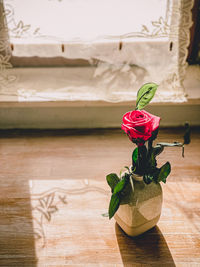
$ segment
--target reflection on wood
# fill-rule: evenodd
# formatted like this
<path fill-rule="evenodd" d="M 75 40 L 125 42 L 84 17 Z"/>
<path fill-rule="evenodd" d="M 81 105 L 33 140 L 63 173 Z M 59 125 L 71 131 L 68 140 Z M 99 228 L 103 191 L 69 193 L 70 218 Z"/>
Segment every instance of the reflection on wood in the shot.
<path fill-rule="evenodd" d="M 72 190 L 68 190 L 63 188 L 54 187 L 50 188 L 50 190 L 43 192 L 41 195 L 36 193 L 36 194 L 32 193 L 31 195 L 32 201 L 32 213 L 34 224 L 34 235 L 36 239 L 42 239 L 44 248 L 46 245 L 46 236 L 44 228 L 45 221 L 47 222 L 51 222 L 52 218 L 52 216 L 55 212 L 59 211 L 59 206 L 64 204 L 65 205 L 68 203 L 67 200 L 68 195 L 76 195 L 79 197 L 83 194 L 91 192 L 99 193 L 103 193 L 103 194 L 108 196 L 109 192 L 99 187 L 91 186 L 90 187 L 87 182 L 87 184 L 81 188 L 76 189 Z M 67 182 L 65 186 L 67 188 L 71 188 L 71 185 Z M 55 183 L 50 182 L 48 185 L 53 186 Z M 36 187 L 37 189 L 37 184 Z"/>
<path fill-rule="evenodd" d="M 193 132 L 191 145 L 186 147 L 185 158 L 181 159 L 181 150 L 175 149 L 166 149 L 160 157 L 159 164 L 169 159 L 172 164 L 172 173 L 167 184 L 162 186 L 164 193 L 164 203 L 160 220 L 157 227 L 136 238 L 130 238 L 116 225 L 115 221 L 101 215 L 107 212 L 109 200 L 109 189 L 105 181 L 105 175 L 111 171 L 119 172 L 122 166 L 129 165 L 131 152 L 133 145 L 118 131 L 101 131 L 61 132 L 41 132 L 17 135 L 13 132 L 2 132 L 0 141 L 1 145 L 0 154 L 1 169 L 0 178 L 1 187 L 0 204 L 0 266 L 115 266 L 187 266 L 200 265 L 200 161 L 200 140 L 198 131 Z M 177 135 L 169 133 L 173 131 L 162 130 L 159 141 L 182 141 L 175 136 L 182 136 L 180 131 L 174 130 Z"/>

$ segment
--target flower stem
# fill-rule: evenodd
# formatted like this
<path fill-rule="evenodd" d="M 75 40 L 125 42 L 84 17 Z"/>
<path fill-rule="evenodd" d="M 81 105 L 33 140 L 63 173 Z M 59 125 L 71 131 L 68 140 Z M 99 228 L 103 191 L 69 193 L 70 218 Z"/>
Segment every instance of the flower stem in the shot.
<path fill-rule="evenodd" d="M 150 158 L 152 151 L 153 140 L 149 139 L 151 140 L 148 140 L 148 155 Z"/>
<path fill-rule="evenodd" d="M 144 174 L 146 166 L 147 158 L 147 149 L 145 145 L 141 146 L 138 146 L 138 167 L 137 174 L 142 175 Z"/>

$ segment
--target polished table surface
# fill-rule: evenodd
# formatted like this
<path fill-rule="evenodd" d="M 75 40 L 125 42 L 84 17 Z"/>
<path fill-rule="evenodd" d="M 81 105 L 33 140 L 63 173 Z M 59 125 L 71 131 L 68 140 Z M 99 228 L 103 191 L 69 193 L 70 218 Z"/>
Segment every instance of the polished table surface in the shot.
<path fill-rule="evenodd" d="M 200 266 L 200 132 L 197 128 L 192 133 L 192 143 L 185 148 L 185 158 L 181 158 L 181 148 L 167 148 L 159 157 L 158 163 L 162 164 L 169 160 L 172 166 L 172 172 L 166 184 L 162 184 L 164 198 L 161 218 L 157 226 L 140 236 L 135 238 L 128 237 L 115 222 L 101 215 L 107 212 L 110 194 L 109 189 L 105 181 L 106 174 L 113 172 L 119 172 L 123 166 L 130 165 L 131 155 L 134 146 L 120 130 L 42 131 L 2 131 L 0 135 L 0 160 L 1 164 L 0 179 L 1 186 L 0 203 L 0 266 Z M 158 141 L 181 141 L 182 129 L 166 129 L 160 131 Z"/>

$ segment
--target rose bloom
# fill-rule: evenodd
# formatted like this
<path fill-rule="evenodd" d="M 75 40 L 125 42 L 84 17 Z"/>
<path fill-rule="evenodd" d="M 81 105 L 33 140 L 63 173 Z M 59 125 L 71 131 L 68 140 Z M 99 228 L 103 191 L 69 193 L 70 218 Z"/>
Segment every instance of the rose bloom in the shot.
<path fill-rule="evenodd" d="M 143 110 L 133 110 L 135 111 L 127 112 L 123 117 L 123 123 L 121 128 L 127 133 L 131 141 L 138 143 L 138 145 L 142 145 L 146 141 L 152 136 L 152 132 L 156 130 L 159 126 L 160 118 L 147 112 Z"/>

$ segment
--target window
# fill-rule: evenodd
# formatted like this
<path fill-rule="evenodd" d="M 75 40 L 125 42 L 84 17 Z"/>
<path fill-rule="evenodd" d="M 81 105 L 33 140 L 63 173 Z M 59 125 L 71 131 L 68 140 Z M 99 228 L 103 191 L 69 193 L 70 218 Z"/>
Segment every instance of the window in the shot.
<path fill-rule="evenodd" d="M 0 83 L 2 95 L 16 95 L 19 101 L 82 100 L 101 100 L 114 102 L 134 100 L 138 89 L 143 83 L 151 81 L 159 84 L 159 88 L 156 101 L 170 102 L 169 101 L 181 102 L 186 100 L 182 84 L 186 66 L 187 48 L 189 40 L 189 30 L 192 24 L 191 11 L 193 1 L 181 0 L 101 0 L 22 0 L 5 0 L 0 2 L 1 6 L 1 34 L 1 79 Z"/>

